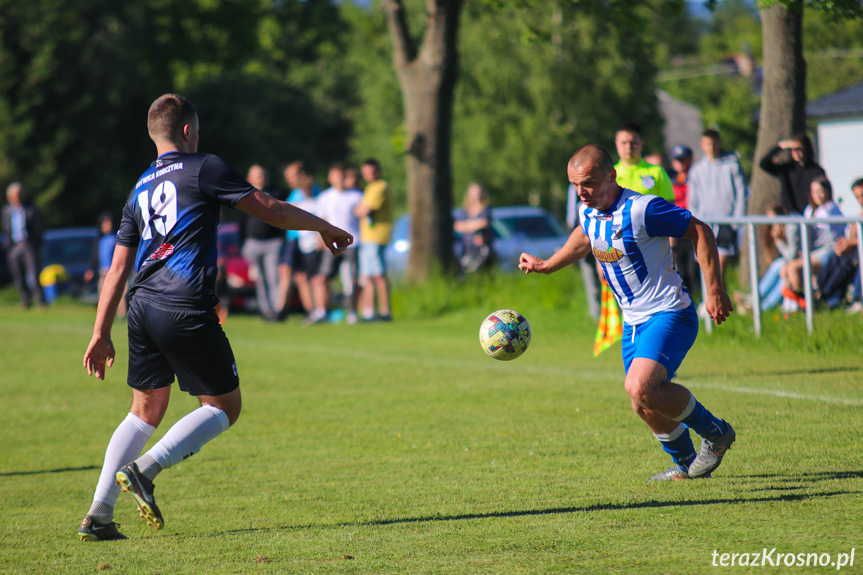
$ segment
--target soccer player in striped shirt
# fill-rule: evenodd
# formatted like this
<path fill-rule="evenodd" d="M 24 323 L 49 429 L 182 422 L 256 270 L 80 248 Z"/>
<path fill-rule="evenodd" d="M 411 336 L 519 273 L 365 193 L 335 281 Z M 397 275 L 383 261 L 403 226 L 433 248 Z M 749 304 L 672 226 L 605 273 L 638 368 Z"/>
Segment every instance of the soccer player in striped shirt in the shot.
<path fill-rule="evenodd" d="M 593 252 L 624 314 L 623 350 L 625 384 L 633 409 L 651 430 L 674 462 L 673 467 L 650 478 L 654 480 L 676 480 L 707 477 L 719 466 L 726 451 L 735 440 L 735 432 L 729 423 L 716 417 L 701 404 L 688 389 L 670 381 L 697 337 L 698 319 L 693 303 L 675 267 L 668 237 L 691 239 L 706 280 L 705 306 L 709 316 L 720 325 L 734 309 L 723 287 L 715 238 L 709 226 L 682 209 L 657 196 L 641 194 L 618 186 L 612 157 L 604 147 L 589 145 L 577 150 L 568 163 L 567 173 L 582 203 L 579 214 L 581 225 L 574 230 L 566 244 L 546 261 L 527 253 L 521 254 L 519 268 L 526 273 L 554 273 Z M 700 450 L 696 453 L 688 429 L 692 429 L 702 438 Z"/>

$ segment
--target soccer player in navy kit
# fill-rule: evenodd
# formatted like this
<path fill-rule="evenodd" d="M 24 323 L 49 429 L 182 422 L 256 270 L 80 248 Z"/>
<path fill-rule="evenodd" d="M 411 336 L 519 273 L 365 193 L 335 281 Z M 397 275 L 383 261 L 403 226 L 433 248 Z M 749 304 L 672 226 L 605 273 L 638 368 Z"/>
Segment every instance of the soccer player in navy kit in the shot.
<path fill-rule="evenodd" d="M 709 226 L 693 217 L 691 213 L 653 195 L 643 195 L 617 185 L 613 160 L 606 149 L 591 144 L 578 150 L 569 161 L 567 173 L 582 203 L 579 215 L 580 226 L 575 229 L 566 244 L 547 260 L 523 253 L 518 267 L 526 273 L 552 273 L 570 265 L 593 251 L 622 310 L 625 324 L 622 347 L 625 371 L 625 388 L 630 396 L 633 409 L 651 430 L 675 463 L 673 467 L 650 478 L 654 480 L 676 480 L 707 477 L 718 467 L 735 438 L 735 432 L 727 422 L 714 416 L 698 402 L 687 388 L 670 381 L 697 337 L 698 319 L 692 302 L 674 265 L 668 237 L 691 239 L 706 282 L 705 302 L 707 313 L 720 325 L 734 309 L 722 283 L 716 241 Z M 697 455 L 688 431 L 690 427 L 703 438 Z"/>
<path fill-rule="evenodd" d="M 242 409 L 238 373 L 229 342 L 221 328 L 214 309 L 217 250 L 217 230 L 221 205 L 229 205 L 280 228 L 317 231 L 330 251 L 338 255 L 354 241 L 352 235 L 311 214 L 257 190 L 216 155 L 198 154 L 199 123 L 195 106 L 181 95 L 165 94 L 152 103 L 148 115 L 148 133 L 156 145 L 158 158 L 137 182 L 125 206 L 112 263 L 101 292 L 93 336 L 82 361 L 89 374 L 104 380 L 106 367 L 112 366 L 115 354 L 110 332 L 127 277 L 134 268 L 138 272 L 129 293 L 128 327 L 129 337 L 129 361 L 128 384 L 134 390 L 131 409 L 110 440 L 92 505 L 79 528 L 79 538 L 87 541 L 125 539 L 113 522 L 113 508 L 120 491 L 130 491 L 147 523 L 159 528 L 165 523 L 153 495 L 153 480 L 158 473 L 200 451 L 201 447 L 235 423 Z M 144 455 L 137 457 L 165 415 L 175 374 L 181 389 L 198 398 L 202 406 L 181 419 Z"/>

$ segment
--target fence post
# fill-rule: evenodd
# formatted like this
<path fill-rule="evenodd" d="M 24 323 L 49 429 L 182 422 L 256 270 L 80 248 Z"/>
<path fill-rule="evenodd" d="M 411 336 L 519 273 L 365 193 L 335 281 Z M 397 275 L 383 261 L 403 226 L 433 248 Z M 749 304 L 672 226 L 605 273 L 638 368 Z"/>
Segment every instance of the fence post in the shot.
<path fill-rule="evenodd" d="M 807 330 L 810 336 L 813 332 L 814 328 L 813 321 L 813 310 L 814 304 L 812 296 L 811 257 L 809 242 L 809 229 L 806 223 L 800 223 L 801 235 L 801 244 L 803 251 L 803 281 L 805 305 L 805 311 Z"/>
<path fill-rule="evenodd" d="M 757 250 L 755 228 L 754 223 L 747 223 L 746 225 L 749 248 L 748 252 L 749 260 L 749 270 L 753 320 L 755 333 L 757 337 L 761 337 L 761 323 L 759 279 L 757 259 Z"/>

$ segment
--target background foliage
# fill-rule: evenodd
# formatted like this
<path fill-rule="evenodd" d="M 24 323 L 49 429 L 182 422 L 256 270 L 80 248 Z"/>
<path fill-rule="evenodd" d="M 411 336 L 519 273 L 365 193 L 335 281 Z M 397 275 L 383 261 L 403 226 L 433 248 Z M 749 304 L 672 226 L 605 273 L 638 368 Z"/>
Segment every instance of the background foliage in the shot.
<path fill-rule="evenodd" d="M 241 172 L 257 161 L 274 172 L 274 183 L 281 184 L 280 167 L 299 158 L 320 178 L 330 162 L 378 157 L 395 190 L 398 209 L 406 207 L 402 102 L 392 64 L 390 40 L 380 5 L 322 0 L 235 0 L 231 2 L 150 0 L 130 4 L 95 0 L 38 0 L 28 3 L 0 0 L 0 186 L 21 179 L 44 212 L 49 226 L 88 225 L 107 207 L 118 212 L 131 184 L 152 159 L 153 149 L 144 129 L 147 105 L 160 93 L 179 90 L 197 102 L 203 124 L 202 150 L 222 155 Z M 655 91 L 657 87 L 701 108 L 705 125 L 719 127 L 727 147 L 740 151 L 745 167 L 751 167 L 757 124 L 761 29 L 755 4 L 744 0 L 714 2 L 714 11 L 699 19 L 683 10 L 683 2 L 533 0 L 529 1 L 469 1 L 464 8 L 459 44 L 461 69 L 456 93 L 453 150 L 455 205 L 471 180 L 487 184 L 496 204 L 538 202 L 561 213 L 565 183 L 562 165 L 576 146 L 593 141 L 611 145 L 614 127 L 623 121 L 638 121 L 645 127 L 648 150 L 663 148 Z M 859 18 L 839 19 L 807 7 L 804 34 L 810 100 L 863 80 L 863 37 Z M 753 77 L 719 71 L 737 55 L 751 54 L 757 67 Z M 422 9 L 410 9 L 412 17 L 422 18 Z"/>

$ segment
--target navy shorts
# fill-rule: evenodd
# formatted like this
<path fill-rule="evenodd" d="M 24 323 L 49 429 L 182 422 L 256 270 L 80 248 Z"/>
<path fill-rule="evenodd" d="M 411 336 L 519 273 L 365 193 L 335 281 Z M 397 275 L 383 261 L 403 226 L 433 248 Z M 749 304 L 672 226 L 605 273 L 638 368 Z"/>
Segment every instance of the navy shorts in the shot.
<path fill-rule="evenodd" d="M 170 386 L 176 376 L 180 389 L 193 396 L 206 395 L 217 396 L 232 392 L 240 386 L 235 359 L 227 337 L 221 327 L 215 309 L 170 309 L 157 307 L 152 301 L 133 297 L 128 310 L 129 363 L 128 386 L 138 390 L 149 390 Z"/>
<path fill-rule="evenodd" d="M 715 235 L 718 251 L 721 256 L 732 257 L 736 257 L 737 253 L 737 232 L 731 225 L 714 225 L 712 229 Z"/>
<path fill-rule="evenodd" d="M 667 370 L 667 379 L 671 380 L 697 337 L 699 320 L 693 304 L 685 309 L 659 312 L 643 323 L 635 326 L 624 324 L 622 351 L 625 370 L 627 373 L 634 358 L 647 358 L 661 363 Z"/>

